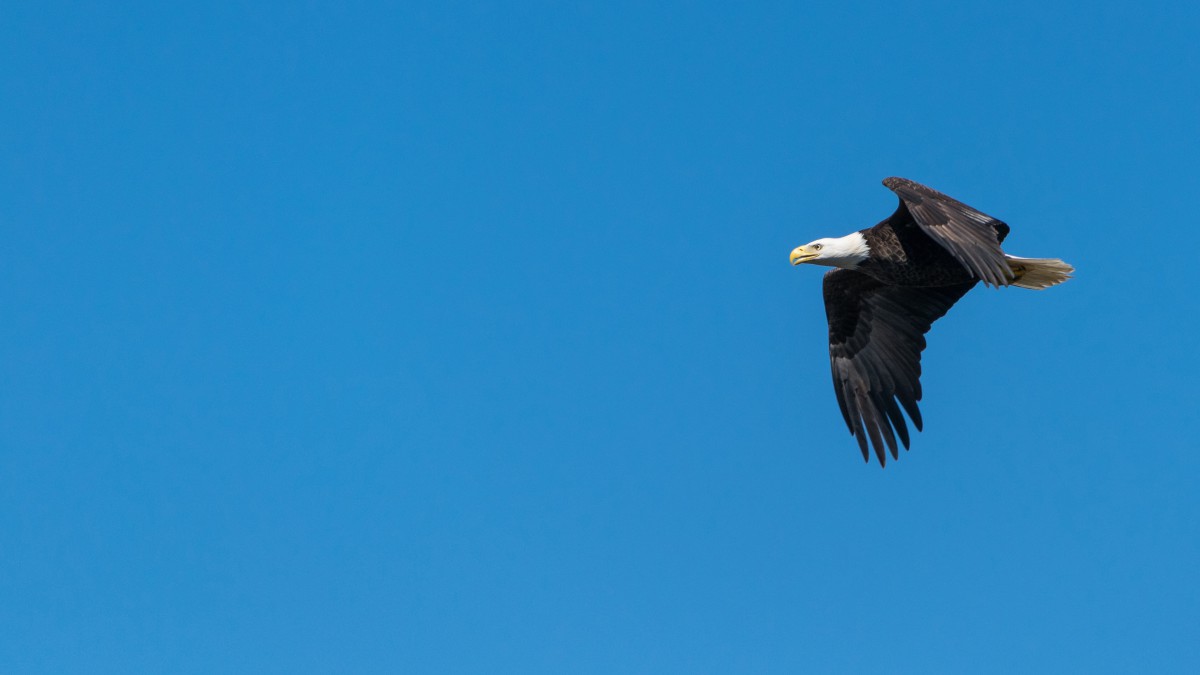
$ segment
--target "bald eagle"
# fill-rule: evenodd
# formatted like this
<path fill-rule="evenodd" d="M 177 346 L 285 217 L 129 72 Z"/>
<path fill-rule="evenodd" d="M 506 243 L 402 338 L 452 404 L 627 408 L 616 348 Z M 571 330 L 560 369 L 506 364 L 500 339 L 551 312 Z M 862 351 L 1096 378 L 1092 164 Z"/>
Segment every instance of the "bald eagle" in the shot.
<path fill-rule="evenodd" d="M 882 182 L 900 198 L 897 210 L 879 224 L 843 237 L 819 239 L 794 249 L 789 257 L 793 265 L 810 264 L 836 267 L 824 275 L 823 292 L 829 329 L 829 348 L 834 390 L 845 422 L 869 463 L 868 437 L 881 466 L 886 465 L 886 450 L 898 460 L 897 437 L 907 451 L 910 439 L 901 407 L 919 432 L 923 425 L 917 402 L 921 399 L 920 356 L 926 345 L 924 333 L 979 281 L 990 287 L 1009 286 L 1041 290 L 1067 280 L 1075 269 L 1061 260 L 1009 256 L 1000 247 L 1010 229 L 1008 225 L 933 189 L 907 179 L 892 177 Z"/>

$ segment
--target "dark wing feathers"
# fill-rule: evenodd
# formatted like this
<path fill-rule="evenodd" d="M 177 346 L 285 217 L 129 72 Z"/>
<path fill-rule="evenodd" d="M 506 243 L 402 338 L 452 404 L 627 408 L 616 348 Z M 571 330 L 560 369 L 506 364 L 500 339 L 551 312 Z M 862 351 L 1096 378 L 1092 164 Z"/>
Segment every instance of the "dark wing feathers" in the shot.
<path fill-rule="evenodd" d="M 909 433 L 900 409 L 905 410 L 918 430 L 923 426 L 917 403 L 921 398 L 920 373 L 920 355 L 926 344 L 924 336 L 934 322 L 975 285 L 976 281 L 944 287 L 910 287 L 888 286 L 866 274 L 840 268 L 824 275 L 824 297 L 830 332 L 830 355 L 833 383 L 839 406 L 848 427 L 857 440 L 865 460 L 869 460 L 868 438 L 881 465 L 886 463 L 885 445 L 894 458 L 898 458 L 897 436 L 907 450 L 909 446 Z"/>
<path fill-rule="evenodd" d="M 976 277 L 993 286 L 1008 285 L 1013 278 L 1000 245 L 1010 229 L 1006 224 L 933 189 L 903 178 L 892 177 L 884 180 L 883 184 L 895 193 L 901 200 L 900 211 L 907 210 L 923 232 L 947 250 Z"/>

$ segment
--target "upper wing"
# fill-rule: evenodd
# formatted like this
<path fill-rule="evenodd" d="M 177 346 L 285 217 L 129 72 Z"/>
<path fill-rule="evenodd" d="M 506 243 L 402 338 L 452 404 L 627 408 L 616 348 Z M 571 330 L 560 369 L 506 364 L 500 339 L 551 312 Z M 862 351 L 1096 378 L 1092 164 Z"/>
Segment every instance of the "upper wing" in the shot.
<path fill-rule="evenodd" d="M 892 177 L 884 180 L 883 184 L 894 192 L 901 200 L 900 211 L 907 210 L 923 232 L 946 249 L 976 277 L 993 286 L 1009 285 L 1013 277 L 1000 245 L 1010 229 L 1006 224 L 937 191 L 904 178 Z"/>
<path fill-rule="evenodd" d="M 831 369 L 838 403 L 850 431 L 856 438 L 865 460 L 869 458 L 866 440 L 869 436 L 882 467 L 886 461 L 884 440 L 894 459 L 899 457 L 893 428 L 907 450 L 910 436 L 896 401 L 901 404 L 919 431 L 923 427 L 917 403 L 921 399 L 920 372 L 920 354 L 926 345 L 924 335 L 936 320 L 978 282 L 973 281 L 946 287 L 909 287 L 887 286 L 866 274 L 837 268 L 824 276 L 823 291 L 829 327 Z"/>

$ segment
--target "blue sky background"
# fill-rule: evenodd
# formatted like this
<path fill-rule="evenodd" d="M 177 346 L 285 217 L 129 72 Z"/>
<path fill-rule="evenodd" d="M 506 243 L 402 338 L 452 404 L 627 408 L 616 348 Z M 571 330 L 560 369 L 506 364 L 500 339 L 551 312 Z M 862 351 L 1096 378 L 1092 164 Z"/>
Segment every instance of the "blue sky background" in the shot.
<path fill-rule="evenodd" d="M 1197 434 L 1196 188 L 1200 153 L 1200 10 L 1193 6 L 1051 3 L 367 3 L 6 3 L 0 13 L 0 219 L 0 671 L 8 673 L 405 673 L 1194 672 L 1200 665 L 1200 455 Z M 880 180 L 894 174 L 926 182 L 1012 224 L 1009 252 L 1070 260 L 1079 277 L 1051 291 L 974 291 L 934 328 L 924 363 L 926 431 L 886 470 L 863 463 L 839 416 L 829 379 L 819 270 L 787 265 L 794 245 L 872 225 L 895 208 Z"/>

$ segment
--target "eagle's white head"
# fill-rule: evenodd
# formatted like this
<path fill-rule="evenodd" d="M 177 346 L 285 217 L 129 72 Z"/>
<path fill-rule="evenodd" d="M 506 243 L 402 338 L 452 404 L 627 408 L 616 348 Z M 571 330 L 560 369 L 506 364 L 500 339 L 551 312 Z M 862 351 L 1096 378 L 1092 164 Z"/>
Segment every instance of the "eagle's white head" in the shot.
<path fill-rule="evenodd" d="M 790 261 L 794 265 L 807 263 L 849 269 L 854 269 L 869 257 L 870 249 L 861 232 L 855 232 L 840 238 L 824 238 L 796 248 L 791 252 Z"/>

